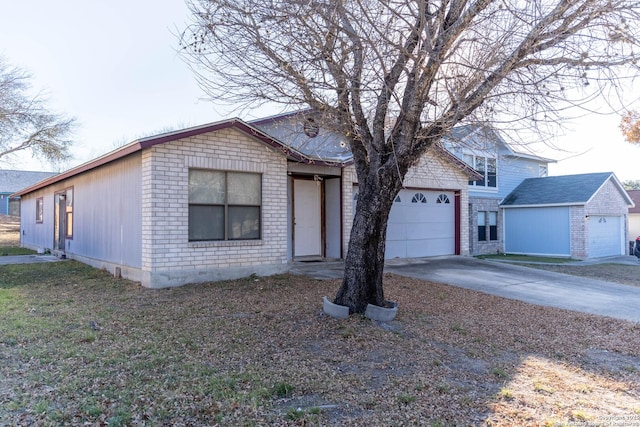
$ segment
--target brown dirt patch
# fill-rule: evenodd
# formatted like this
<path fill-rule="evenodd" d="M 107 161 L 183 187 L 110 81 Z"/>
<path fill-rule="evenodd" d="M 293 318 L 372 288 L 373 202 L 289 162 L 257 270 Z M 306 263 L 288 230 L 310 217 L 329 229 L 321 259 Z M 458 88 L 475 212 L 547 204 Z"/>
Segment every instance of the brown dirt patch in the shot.
<path fill-rule="evenodd" d="M 5 246 L 20 246 L 20 221 L 19 217 L 10 216 L 6 215 L 0 215 L 0 247 Z"/>

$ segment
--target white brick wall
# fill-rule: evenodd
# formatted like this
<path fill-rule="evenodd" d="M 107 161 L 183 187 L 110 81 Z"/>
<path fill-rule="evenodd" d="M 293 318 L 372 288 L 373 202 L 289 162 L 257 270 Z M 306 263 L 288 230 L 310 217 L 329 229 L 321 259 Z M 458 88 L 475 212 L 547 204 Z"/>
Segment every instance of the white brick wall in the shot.
<path fill-rule="evenodd" d="M 200 281 L 218 277 L 226 271 L 229 277 L 247 274 L 252 267 L 259 273 L 261 266 L 286 266 L 287 234 L 287 186 L 286 157 L 234 129 L 226 129 L 158 145 L 145 150 L 142 156 L 142 239 L 143 253 L 142 264 L 145 286 L 157 287 L 177 284 L 181 281 Z M 188 242 L 188 168 L 254 172 L 262 174 L 262 239 L 255 241 Z"/>

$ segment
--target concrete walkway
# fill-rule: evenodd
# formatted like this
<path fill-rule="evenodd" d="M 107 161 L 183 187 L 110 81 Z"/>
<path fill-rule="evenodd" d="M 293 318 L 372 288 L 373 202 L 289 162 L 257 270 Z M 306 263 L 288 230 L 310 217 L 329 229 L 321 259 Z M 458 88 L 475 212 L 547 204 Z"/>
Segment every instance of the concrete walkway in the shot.
<path fill-rule="evenodd" d="M 471 289 L 494 295 L 540 305 L 560 308 L 640 322 L 640 287 L 630 286 L 541 270 L 506 263 L 482 260 L 470 257 L 449 256 L 443 257 L 397 260 L 389 260 L 385 266 L 385 272 Z M 317 279 L 342 278 L 342 262 L 331 263 L 295 263 L 291 269 L 291 273 L 306 275 Z M 640 284 L 640 264 L 636 258 L 628 256 L 586 261 L 582 263 L 619 263 L 637 265 Z"/>
<path fill-rule="evenodd" d="M 36 263 L 51 262 L 56 262 L 62 260 L 52 255 L 15 255 L 13 256 L 0 256 L 0 265 L 21 264 Z"/>

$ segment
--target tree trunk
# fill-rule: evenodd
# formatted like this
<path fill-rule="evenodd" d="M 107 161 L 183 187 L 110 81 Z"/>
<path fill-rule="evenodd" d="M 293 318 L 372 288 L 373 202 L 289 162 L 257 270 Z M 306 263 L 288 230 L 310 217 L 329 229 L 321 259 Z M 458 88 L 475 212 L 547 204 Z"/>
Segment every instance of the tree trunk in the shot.
<path fill-rule="evenodd" d="M 349 307 L 351 313 L 364 313 L 368 303 L 384 307 L 383 276 L 387 225 L 390 210 L 397 191 L 385 186 L 371 185 L 361 185 L 359 189 L 358 200 L 347 253 L 345 260 L 345 270 L 342 284 L 336 295 L 335 303 Z"/>

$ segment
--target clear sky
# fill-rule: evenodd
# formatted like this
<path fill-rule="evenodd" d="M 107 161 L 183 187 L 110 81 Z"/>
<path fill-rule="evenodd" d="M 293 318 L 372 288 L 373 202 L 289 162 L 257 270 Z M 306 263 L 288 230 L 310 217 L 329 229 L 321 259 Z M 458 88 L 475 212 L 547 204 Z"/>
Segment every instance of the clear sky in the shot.
<path fill-rule="evenodd" d="M 212 122 L 237 115 L 231 107 L 204 100 L 192 72 L 176 52 L 178 48 L 178 33 L 189 21 L 188 10 L 183 0 L 66 0 L 59 2 L 40 0 L 11 1 L 3 0 L 0 15 L 0 53 L 11 64 L 32 72 L 34 89 L 41 90 L 48 96 L 52 110 L 78 118 L 79 125 L 75 135 L 74 160 L 61 167 L 64 169 L 89 160 L 141 136 L 158 133 L 168 128 L 179 128 Z M 618 128 L 619 117 L 592 114 L 566 125 L 567 131 L 552 142 L 565 151 L 546 151 L 539 154 L 561 161 L 550 166 L 551 175 L 612 171 L 622 180 L 640 180 L 640 148 L 625 143 Z M 0 161 L 0 168 L 52 170 L 51 166 L 34 161 L 30 156 L 23 156 L 10 164 Z M 261 111 L 246 119 L 274 114 L 279 111 Z"/>

